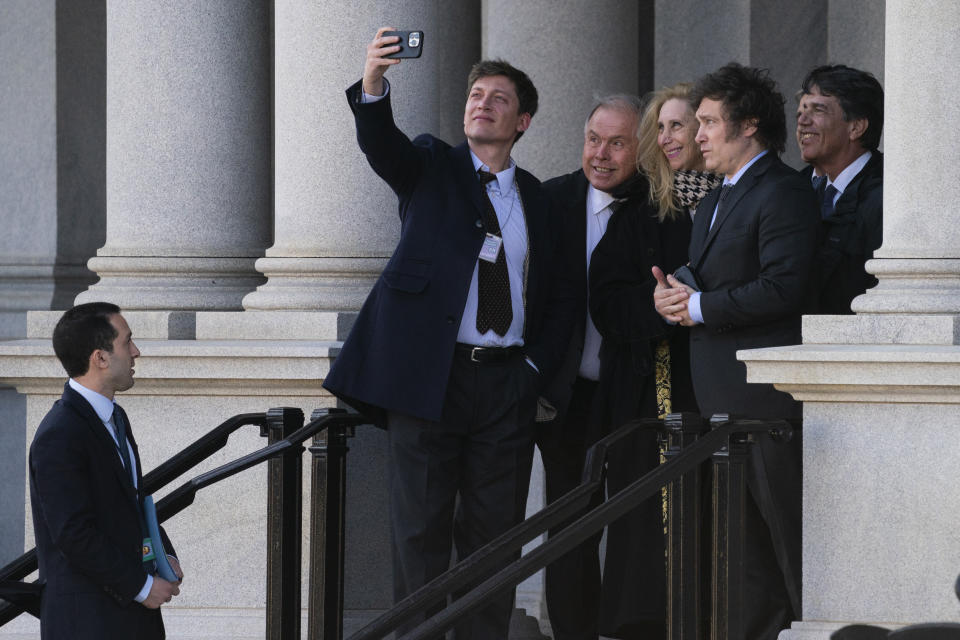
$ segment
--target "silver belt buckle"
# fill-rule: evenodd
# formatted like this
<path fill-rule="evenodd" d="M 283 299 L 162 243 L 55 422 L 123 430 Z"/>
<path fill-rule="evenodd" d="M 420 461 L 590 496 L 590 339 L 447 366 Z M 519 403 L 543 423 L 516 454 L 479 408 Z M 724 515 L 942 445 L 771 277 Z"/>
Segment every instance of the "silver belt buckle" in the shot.
<path fill-rule="evenodd" d="M 484 347 L 474 346 L 470 351 L 470 361 L 475 363 L 479 363 L 481 362 L 476 356 L 480 351 Z"/>

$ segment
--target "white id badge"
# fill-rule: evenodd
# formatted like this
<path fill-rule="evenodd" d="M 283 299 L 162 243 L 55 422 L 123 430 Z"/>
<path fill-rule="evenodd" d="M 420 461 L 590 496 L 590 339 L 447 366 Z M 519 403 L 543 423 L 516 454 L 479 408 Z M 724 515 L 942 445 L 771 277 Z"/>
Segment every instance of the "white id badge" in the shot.
<path fill-rule="evenodd" d="M 493 264 L 496 262 L 503 242 L 501 237 L 488 233 L 487 233 L 482 246 L 479 256 L 479 258 Z"/>

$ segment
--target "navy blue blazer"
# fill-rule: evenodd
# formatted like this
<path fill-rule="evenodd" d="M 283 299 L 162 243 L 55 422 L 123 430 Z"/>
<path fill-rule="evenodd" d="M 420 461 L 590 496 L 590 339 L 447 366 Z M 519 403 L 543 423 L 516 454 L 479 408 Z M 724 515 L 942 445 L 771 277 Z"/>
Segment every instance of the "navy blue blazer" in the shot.
<path fill-rule="evenodd" d="M 116 445 L 90 404 L 67 384 L 61 397 L 42 420 L 29 451 L 29 480 L 40 580 L 45 583 L 41 606 L 41 635 L 44 640 L 123 638 L 163 639 L 164 630 L 159 608 L 153 611 L 134 601 L 147 579 L 141 560 L 141 535 L 138 494 L 117 453 Z M 134 452 L 139 483 L 142 487 L 141 465 L 137 446 L 132 433 L 127 436 Z M 164 532 L 164 543 L 168 553 L 175 554 Z"/>
<path fill-rule="evenodd" d="M 389 95 L 381 101 L 365 104 L 359 103 L 360 82 L 346 90 L 355 118 L 359 144 L 373 169 L 398 194 L 401 229 L 399 244 L 368 297 L 323 386 L 382 426 L 388 410 L 430 420 L 440 420 L 454 349 L 473 271 L 485 234 L 481 218 L 483 195 L 466 143 L 454 147 L 428 134 L 411 141 L 394 123 Z M 528 266 L 525 297 L 524 351 L 539 369 L 541 382 L 550 378 L 568 344 L 573 321 L 573 304 L 565 266 L 557 257 L 559 229 L 548 220 L 548 202 L 536 178 L 517 167 L 516 177 L 526 219 L 528 242 Z"/>

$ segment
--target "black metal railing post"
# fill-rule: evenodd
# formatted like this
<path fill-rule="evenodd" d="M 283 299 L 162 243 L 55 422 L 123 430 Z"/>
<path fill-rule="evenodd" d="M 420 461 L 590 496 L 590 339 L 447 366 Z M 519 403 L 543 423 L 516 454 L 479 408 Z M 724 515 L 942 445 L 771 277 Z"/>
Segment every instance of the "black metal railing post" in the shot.
<path fill-rule="evenodd" d="M 710 620 L 711 626 L 711 640 L 737 640 L 744 637 L 743 616 L 744 601 L 743 594 L 744 579 L 743 575 L 746 489 L 746 465 L 749 454 L 750 438 L 749 434 L 732 434 L 726 446 L 713 455 L 713 478 L 712 501 L 713 505 L 712 532 L 712 603 Z M 724 417 L 714 416 L 712 422 L 715 426 L 725 423 Z"/>
<path fill-rule="evenodd" d="M 702 585 L 701 579 L 702 527 L 702 467 L 699 465 L 667 485 L 666 513 L 667 541 L 667 574 L 668 588 L 667 611 L 667 637 L 673 640 L 697 640 L 703 636 Z M 664 421 L 668 436 L 668 444 L 665 454 L 666 462 L 672 460 L 685 448 L 693 444 L 704 430 L 704 421 L 700 415 L 691 413 L 669 414 Z"/>
<path fill-rule="evenodd" d="M 266 640 L 283 640 L 300 637 L 300 629 L 302 486 L 302 447 L 294 447 L 268 462 L 267 507 Z M 304 425 L 304 414 L 299 408 L 271 408 L 267 413 L 266 426 L 261 429 L 261 436 L 266 436 L 270 445 L 286 438 Z"/>
<path fill-rule="evenodd" d="M 326 431 L 316 435 L 309 449 L 312 455 L 311 482 L 310 549 L 308 611 L 308 640 L 343 640 L 343 617 L 346 470 L 347 438 L 354 436 L 355 426 L 331 425 Z M 342 408 L 315 409 L 310 420 L 315 420 L 326 415 L 347 413 Z"/>

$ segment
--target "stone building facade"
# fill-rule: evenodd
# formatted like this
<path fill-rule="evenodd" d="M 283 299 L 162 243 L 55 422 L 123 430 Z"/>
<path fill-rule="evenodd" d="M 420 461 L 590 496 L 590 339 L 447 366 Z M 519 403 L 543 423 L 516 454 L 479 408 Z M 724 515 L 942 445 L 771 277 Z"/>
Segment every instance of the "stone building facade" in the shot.
<path fill-rule="evenodd" d="M 504 57 L 529 73 L 541 92 L 541 109 L 514 154 L 518 163 L 543 179 L 578 168 L 583 119 L 594 94 L 637 93 L 696 77 L 731 60 L 769 68 L 786 96 L 790 123 L 801 78 L 814 65 L 839 61 L 874 73 L 887 87 L 887 194 L 884 246 L 872 267 L 882 283 L 858 301 L 858 317 L 808 320 L 806 346 L 744 355 L 755 379 L 778 382 L 807 402 L 804 615 L 787 638 L 826 638 L 834 620 L 907 622 L 957 616 L 957 603 L 941 593 L 942 581 L 960 569 L 960 548 L 947 543 L 948 513 L 960 512 L 960 494 L 949 486 L 947 470 L 960 459 L 954 436 L 960 372 L 957 232 L 950 216 L 960 188 L 949 133 L 957 119 L 958 7 L 933 0 L 670 0 L 384 1 L 278 0 L 5 0 L 0 12 L 0 297 L 0 564 L 33 545 L 26 493 L 25 453 L 39 420 L 60 392 L 64 377 L 48 343 L 53 321 L 75 301 L 109 300 L 123 307 L 142 352 L 136 386 L 122 397 L 151 468 L 230 415 L 277 406 L 321 407 L 335 402 L 319 386 L 353 317 L 398 239 L 394 195 L 372 173 L 357 148 L 343 90 L 360 76 L 365 44 L 381 24 L 425 31 L 425 55 L 391 70 L 396 115 L 402 129 L 460 141 L 466 70 L 480 57 Z M 171 637 L 257 637 L 263 617 L 265 472 L 249 471 L 200 495 L 195 505 L 168 525 L 189 576 L 182 595 L 165 613 Z M 389 605 L 388 526 L 384 518 L 384 435 L 370 427 L 354 439 L 349 461 L 347 607 L 357 615 Z M 263 445 L 255 433 L 240 433 L 205 469 Z M 840 494 L 837 487 L 881 467 L 883 483 Z M 522 593 L 529 612 L 539 614 L 536 582 Z M 841 535 L 831 529 L 835 508 L 851 514 Z M 23 617 L 0 635 L 32 632 Z M 788 142 L 787 162 L 800 166 L 796 146 Z"/>

